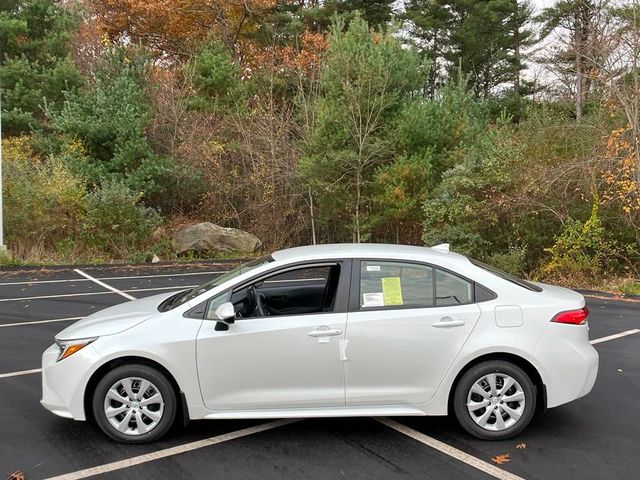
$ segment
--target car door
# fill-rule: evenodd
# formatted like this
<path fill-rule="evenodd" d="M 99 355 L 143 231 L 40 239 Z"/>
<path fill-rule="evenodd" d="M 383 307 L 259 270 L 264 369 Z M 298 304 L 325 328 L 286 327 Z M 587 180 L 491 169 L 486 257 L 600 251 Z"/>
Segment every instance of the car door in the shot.
<path fill-rule="evenodd" d="M 385 260 L 354 261 L 347 335 L 348 346 L 345 365 L 346 401 L 348 406 L 363 405 L 420 404 L 429 400 L 473 329 L 480 315 L 480 309 L 474 302 L 475 283 L 449 272 L 430 265 L 410 262 Z"/>
<path fill-rule="evenodd" d="M 210 301 L 207 314 L 197 337 L 197 356 L 198 372 L 203 398 L 207 408 L 214 411 L 307 408 L 344 406 L 345 400 L 343 363 L 340 356 L 340 348 L 345 335 L 350 274 L 350 261 L 332 261 L 320 263 L 308 263 L 277 271 L 251 282 L 268 303 L 270 295 L 281 302 L 295 299 L 303 308 L 307 305 L 299 301 L 298 293 L 304 288 L 304 278 L 289 278 L 291 274 L 301 270 L 311 271 L 312 292 L 317 288 L 318 278 L 313 276 L 313 270 L 333 266 L 339 272 L 333 285 L 330 278 L 324 279 L 326 288 L 332 288 L 336 297 L 309 314 L 304 308 L 296 311 L 288 302 L 289 307 L 269 316 L 250 316 L 238 319 L 225 331 L 217 329 L 213 314 L 217 305 L 229 300 L 246 285 Z M 287 292 L 286 284 L 291 286 L 293 294 Z"/>

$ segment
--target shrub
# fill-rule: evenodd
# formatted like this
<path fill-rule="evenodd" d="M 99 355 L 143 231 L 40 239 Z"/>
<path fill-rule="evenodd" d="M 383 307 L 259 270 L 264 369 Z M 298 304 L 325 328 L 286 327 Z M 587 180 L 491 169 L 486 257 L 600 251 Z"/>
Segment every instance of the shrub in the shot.
<path fill-rule="evenodd" d="M 620 265 L 620 261 L 626 249 L 607 235 L 601 223 L 599 212 L 598 198 L 595 196 L 590 217 L 584 221 L 573 219 L 566 221 L 560 234 L 556 236 L 555 243 L 545 250 L 550 256 L 549 260 L 541 267 L 541 274 L 546 279 L 555 280 L 559 279 L 567 281 L 575 286 L 589 285 L 615 270 Z"/>
<path fill-rule="evenodd" d="M 83 177 L 71 172 L 63 160 L 56 156 L 41 158 L 32 151 L 30 136 L 20 136 L 3 141 L 4 161 L 4 182 L 5 220 L 7 239 L 10 247 L 17 256 L 22 256 L 30 251 L 40 251 L 50 249 L 66 238 L 74 236 L 78 229 L 79 222 L 84 212 L 85 182 Z"/>
<path fill-rule="evenodd" d="M 157 211 L 153 209 L 140 204 L 142 194 L 131 191 L 126 185 L 116 182 L 107 182 L 95 191 L 87 195 L 86 202 L 86 212 L 82 225 L 82 238 L 87 246 L 107 252 L 120 258 L 126 258 L 131 251 L 143 248 L 150 243 L 150 237 L 152 233 L 161 223 L 161 218 Z"/>

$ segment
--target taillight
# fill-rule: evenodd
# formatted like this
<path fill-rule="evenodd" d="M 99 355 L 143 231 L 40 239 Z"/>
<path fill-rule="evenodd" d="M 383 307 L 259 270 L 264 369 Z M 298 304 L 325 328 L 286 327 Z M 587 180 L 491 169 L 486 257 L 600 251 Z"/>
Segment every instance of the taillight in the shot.
<path fill-rule="evenodd" d="M 586 306 L 580 309 L 579 309 L 560 312 L 553 317 L 552 322 L 567 324 L 580 325 L 585 324 L 590 311 L 588 309 Z"/>

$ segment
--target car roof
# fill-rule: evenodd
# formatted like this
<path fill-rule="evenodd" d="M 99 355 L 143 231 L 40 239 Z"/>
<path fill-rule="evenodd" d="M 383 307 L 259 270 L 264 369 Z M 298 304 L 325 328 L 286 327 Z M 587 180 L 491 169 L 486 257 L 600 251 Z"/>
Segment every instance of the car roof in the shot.
<path fill-rule="evenodd" d="M 329 258 L 359 258 L 376 257 L 406 259 L 410 259 L 418 257 L 422 259 L 448 258 L 457 257 L 462 260 L 467 258 L 456 253 L 443 250 L 419 246 L 389 244 L 367 243 L 339 243 L 335 244 L 309 245 L 280 250 L 273 253 L 272 257 L 278 261 L 288 261 Z"/>

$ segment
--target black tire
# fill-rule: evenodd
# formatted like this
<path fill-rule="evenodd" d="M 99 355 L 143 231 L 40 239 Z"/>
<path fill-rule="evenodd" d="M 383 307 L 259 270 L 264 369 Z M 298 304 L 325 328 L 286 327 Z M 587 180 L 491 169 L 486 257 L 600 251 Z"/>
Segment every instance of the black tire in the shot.
<path fill-rule="evenodd" d="M 153 442 L 163 436 L 171 427 L 175 420 L 177 408 L 177 400 L 175 392 L 171 384 L 164 374 L 152 367 L 140 364 L 130 364 L 117 367 L 106 374 L 98 383 L 93 393 L 92 404 L 93 415 L 98 426 L 109 437 L 119 442 L 129 444 L 139 444 Z M 110 423 L 105 412 L 105 401 L 108 390 L 118 381 L 131 377 L 146 380 L 156 387 L 163 399 L 163 409 L 161 417 L 149 431 L 136 435 L 131 435 L 118 431 L 115 426 Z M 151 422 L 150 417 L 143 417 L 146 421 Z M 137 420 L 131 420 L 135 424 Z"/>
<path fill-rule="evenodd" d="M 536 408 L 537 395 L 535 386 L 529 376 L 519 367 L 507 361 L 491 360 L 471 367 L 460 379 L 454 392 L 453 405 L 456 418 L 462 427 L 473 436 L 481 439 L 494 440 L 508 439 L 517 435 L 525 429 L 533 418 Z M 467 407 L 467 400 L 472 386 L 483 377 L 493 373 L 504 374 L 513 378 L 521 386 L 525 398 L 523 410 L 519 419 L 512 425 L 502 430 L 495 431 L 484 428 L 474 421 Z M 480 409 L 478 416 L 487 411 Z M 492 418 L 495 419 L 495 412 Z"/>

